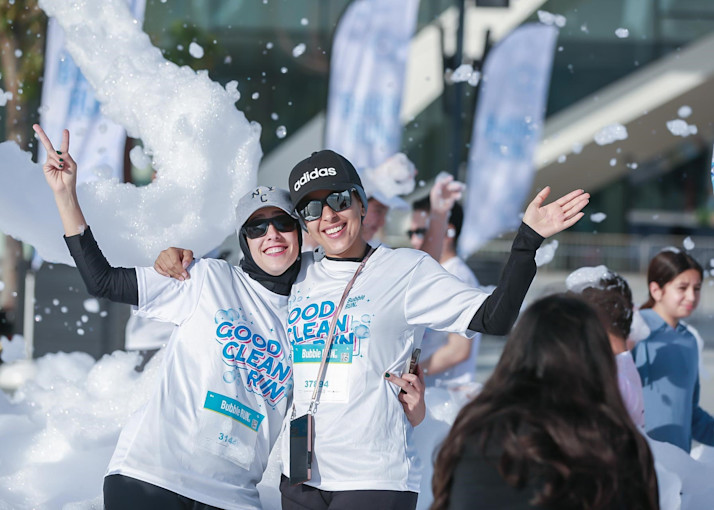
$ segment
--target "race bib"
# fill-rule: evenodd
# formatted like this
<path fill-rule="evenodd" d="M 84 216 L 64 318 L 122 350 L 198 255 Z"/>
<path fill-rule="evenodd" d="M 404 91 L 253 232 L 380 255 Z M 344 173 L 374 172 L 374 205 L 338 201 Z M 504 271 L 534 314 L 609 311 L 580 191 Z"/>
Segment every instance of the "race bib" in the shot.
<path fill-rule="evenodd" d="M 201 411 L 198 439 L 198 446 L 212 453 L 228 460 L 247 470 L 251 467 L 255 454 L 255 448 L 259 428 L 264 418 L 263 415 L 238 401 L 229 397 L 208 391 L 204 405 Z"/>
<path fill-rule="evenodd" d="M 349 394 L 349 376 L 352 365 L 352 352 L 353 346 L 349 344 L 338 344 L 331 347 L 327 363 L 325 376 L 321 384 L 320 402 L 347 402 Z M 310 345 L 294 345 L 293 349 L 294 397 L 297 402 L 310 402 L 317 382 L 318 373 L 323 354 L 324 345 L 314 344 Z"/>

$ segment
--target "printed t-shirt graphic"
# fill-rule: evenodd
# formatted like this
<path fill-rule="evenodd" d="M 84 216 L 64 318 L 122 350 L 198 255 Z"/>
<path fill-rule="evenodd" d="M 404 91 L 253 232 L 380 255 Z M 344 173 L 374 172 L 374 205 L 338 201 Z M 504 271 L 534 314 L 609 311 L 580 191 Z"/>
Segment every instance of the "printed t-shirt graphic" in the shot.
<path fill-rule="evenodd" d="M 315 417 L 315 436 L 312 480 L 306 484 L 326 490 L 419 490 L 420 475 L 416 450 L 411 443 L 411 429 L 397 396 L 399 389 L 384 378 L 385 371 L 399 375 L 405 371 L 413 349 L 419 346 L 425 327 L 472 336 L 467 330 L 470 319 L 488 295 L 463 283 L 422 252 L 409 249 L 393 250 L 380 246 L 373 254 L 356 280 L 337 322 L 336 333 L 321 397 Z M 308 407 L 330 321 L 344 289 L 360 263 L 325 259 L 315 262 L 305 253 L 306 262 L 293 288 L 288 307 L 288 338 L 293 349 L 295 381 L 294 401 L 297 415 L 305 414 Z M 283 473 L 289 474 L 289 447 L 285 435 L 282 450 Z"/>
<path fill-rule="evenodd" d="M 205 259 L 197 262 L 190 270 L 191 278 L 184 282 L 162 277 L 151 268 L 137 268 L 139 291 L 139 307 L 134 312 L 140 316 L 179 324 L 166 349 L 161 383 L 144 408 L 134 415 L 124 428 L 107 474 L 121 473 L 220 508 L 261 508 L 256 487 L 267 464 L 270 449 L 279 434 L 292 384 L 292 373 L 285 331 L 287 297 L 272 293 L 237 268 L 218 260 Z"/>

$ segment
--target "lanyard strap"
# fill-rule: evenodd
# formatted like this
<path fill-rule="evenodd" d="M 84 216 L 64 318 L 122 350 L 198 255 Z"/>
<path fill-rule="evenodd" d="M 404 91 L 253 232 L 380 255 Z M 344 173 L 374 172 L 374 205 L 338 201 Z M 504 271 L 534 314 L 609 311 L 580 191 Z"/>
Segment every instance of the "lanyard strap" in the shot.
<path fill-rule="evenodd" d="M 338 318 L 348 295 L 357 277 L 364 267 L 370 257 L 376 248 L 370 247 L 370 250 L 361 262 L 345 289 L 331 322 L 327 340 L 326 340 L 319 370 L 311 401 L 307 412 L 314 415 L 316 411 L 322 387 L 322 382 L 325 376 L 327 360 L 334 336 L 334 332 Z"/>

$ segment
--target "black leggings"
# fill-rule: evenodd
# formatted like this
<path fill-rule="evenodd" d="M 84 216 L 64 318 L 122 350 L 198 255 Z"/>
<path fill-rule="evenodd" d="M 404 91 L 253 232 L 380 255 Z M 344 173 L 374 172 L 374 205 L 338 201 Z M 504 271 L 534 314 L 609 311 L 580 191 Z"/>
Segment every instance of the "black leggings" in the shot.
<path fill-rule="evenodd" d="M 215 507 L 195 501 L 165 489 L 140 480 L 117 474 L 105 476 L 103 489 L 105 510 L 154 510 L 158 509 L 167 510 L 220 510 Z"/>
<path fill-rule="evenodd" d="M 288 478 L 281 474 L 280 490 L 281 494 L 282 510 L 363 510 L 367 509 L 380 510 L 412 510 L 416 508 L 418 493 L 409 491 L 367 490 L 326 491 L 302 484 L 294 486 L 290 485 Z"/>

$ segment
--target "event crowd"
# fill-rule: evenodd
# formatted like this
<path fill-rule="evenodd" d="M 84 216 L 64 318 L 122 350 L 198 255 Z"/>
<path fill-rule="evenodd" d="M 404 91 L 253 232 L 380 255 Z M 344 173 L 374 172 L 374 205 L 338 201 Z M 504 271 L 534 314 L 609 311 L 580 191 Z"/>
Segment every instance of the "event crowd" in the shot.
<path fill-rule="evenodd" d="M 658 485 L 649 440 L 671 443 L 689 453 L 693 441 L 714 445 L 714 419 L 699 407 L 699 351 L 695 332 L 683 322 L 698 306 L 703 269 L 689 254 L 672 248 L 654 256 L 647 272 L 649 299 L 637 308 L 627 281 L 603 266 L 578 271 L 568 279 L 569 292 L 543 297 L 521 312 L 523 301 L 536 272 L 534 257 L 543 240 L 573 225 L 582 217 L 590 195 L 579 189 L 546 204 L 549 188 L 542 190 L 527 206 L 497 287 L 486 293 L 455 250 L 462 227 L 461 185 L 450 178 L 438 178 L 427 199 L 415 202 L 408 234 L 413 249 L 392 249 L 375 240 L 390 208 L 407 204 L 378 182 L 391 172 L 358 172 L 347 159 L 327 149 L 314 153 L 293 167 L 285 191 L 280 186 L 255 188 L 242 197 L 236 207 L 236 230 L 243 258 L 237 267 L 216 259 L 193 260 L 191 251 L 167 247 L 152 267 L 116 268 L 109 265 L 95 241 L 76 196 L 77 167 L 69 153 L 68 131 L 57 150 L 38 125 L 34 127 L 49 156 L 43 168 L 63 222 L 66 244 L 91 294 L 134 305 L 136 315 L 176 325 L 167 344 L 159 388 L 123 429 L 104 480 L 104 508 L 261 508 L 257 488 L 272 448 L 280 440 L 282 508 L 289 509 L 416 508 L 421 474 L 412 432 L 425 417 L 425 386 L 437 386 L 462 395 L 465 404 L 435 455 L 432 509 L 547 508 L 556 509 L 659 508 Z M 493 375 L 480 387 L 474 378 L 479 333 L 509 335 Z M 631 339 L 631 325 L 637 313 L 650 330 L 645 338 Z M 387 162 L 393 166 L 413 177 L 413 166 L 401 153 Z"/>

